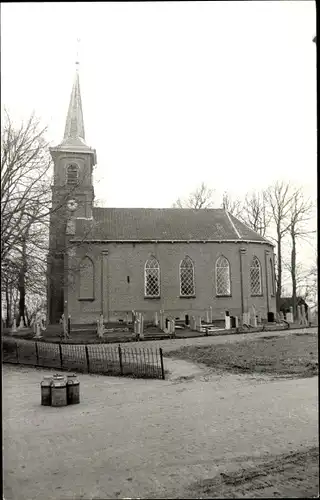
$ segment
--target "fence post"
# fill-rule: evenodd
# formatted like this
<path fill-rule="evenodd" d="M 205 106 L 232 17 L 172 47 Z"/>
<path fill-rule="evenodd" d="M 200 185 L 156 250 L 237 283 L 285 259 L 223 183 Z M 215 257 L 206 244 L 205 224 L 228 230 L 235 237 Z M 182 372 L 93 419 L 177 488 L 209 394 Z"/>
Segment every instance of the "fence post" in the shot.
<path fill-rule="evenodd" d="M 85 350 L 86 356 L 87 368 L 89 374 L 90 372 L 90 367 L 89 356 L 88 347 L 89 346 L 85 345 Z"/>
<path fill-rule="evenodd" d="M 39 365 L 39 361 L 38 348 L 38 344 L 39 343 L 35 342 L 36 358 L 37 367 Z"/>
<path fill-rule="evenodd" d="M 17 363 L 19 363 L 19 356 L 18 345 L 17 341 L 15 341 L 16 351 Z"/>
<path fill-rule="evenodd" d="M 159 349 L 160 354 L 161 370 L 162 375 L 162 379 L 165 380 L 165 375 L 163 361 L 163 354 L 161 346 Z"/>
<path fill-rule="evenodd" d="M 120 374 L 123 375 L 123 370 L 122 357 L 122 353 L 120 343 L 118 347 L 119 358 L 120 370 Z"/>
<path fill-rule="evenodd" d="M 63 367 L 63 361 L 62 352 L 62 348 L 61 343 L 59 343 L 59 348 L 60 360 L 61 370 Z"/>

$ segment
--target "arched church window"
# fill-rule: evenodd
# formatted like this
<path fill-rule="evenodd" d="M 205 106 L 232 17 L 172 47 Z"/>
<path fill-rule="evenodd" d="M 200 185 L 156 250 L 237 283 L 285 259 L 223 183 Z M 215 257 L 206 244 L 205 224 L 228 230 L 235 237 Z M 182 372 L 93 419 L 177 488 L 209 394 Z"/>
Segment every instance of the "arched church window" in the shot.
<path fill-rule="evenodd" d="M 224 256 L 220 256 L 216 262 L 216 294 L 223 296 L 230 296 L 231 294 L 230 266 L 228 260 Z"/>
<path fill-rule="evenodd" d="M 66 175 L 66 181 L 67 185 L 74 185 L 78 184 L 79 180 L 79 169 L 78 165 L 74 164 L 71 164 L 67 166 Z"/>
<path fill-rule="evenodd" d="M 146 261 L 145 266 L 145 297 L 160 297 L 160 267 L 158 261 L 153 257 L 152 257 Z"/>
<path fill-rule="evenodd" d="M 274 268 L 271 257 L 269 263 L 270 264 L 270 268 L 271 284 L 271 295 L 274 296 L 275 294 L 275 281 Z"/>
<path fill-rule="evenodd" d="M 250 279 L 251 291 L 251 295 L 261 295 L 262 293 L 261 272 L 261 266 L 259 261 L 257 257 L 255 256 L 254 256 L 251 262 L 250 269 Z"/>
<path fill-rule="evenodd" d="M 195 295 L 194 272 L 194 266 L 193 262 L 190 257 L 186 256 L 180 263 L 180 295 L 186 297 Z"/>
<path fill-rule="evenodd" d="M 80 264 L 80 290 L 79 296 L 80 300 L 94 300 L 94 265 L 92 260 L 87 256 L 83 258 Z"/>

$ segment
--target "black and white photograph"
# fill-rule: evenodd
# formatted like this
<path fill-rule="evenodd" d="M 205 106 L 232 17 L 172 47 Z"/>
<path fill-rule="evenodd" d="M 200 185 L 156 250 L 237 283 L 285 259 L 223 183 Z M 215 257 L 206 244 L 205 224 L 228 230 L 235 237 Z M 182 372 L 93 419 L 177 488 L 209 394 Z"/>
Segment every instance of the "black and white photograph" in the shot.
<path fill-rule="evenodd" d="M 29 2 L 1 4 L 1 326 L 2 358 L 3 500 L 50 500 L 268 498 L 319 498 L 317 167 L 317 61 L 316 2 L 294 0 L 244 1 Z"/>

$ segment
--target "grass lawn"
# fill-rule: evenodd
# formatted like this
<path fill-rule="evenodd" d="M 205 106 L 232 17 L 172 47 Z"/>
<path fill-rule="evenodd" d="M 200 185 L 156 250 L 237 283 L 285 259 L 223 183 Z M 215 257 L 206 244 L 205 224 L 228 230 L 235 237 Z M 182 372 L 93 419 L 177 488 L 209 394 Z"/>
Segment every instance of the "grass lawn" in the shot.
<path fill-rule="evenodd" d="M 255 340 L 244 340 L 234 343 L 198 346 L 186 346 L 174 351 L 164 354 L 170 357 L 201 363 L 209 367 L 240 373 L 252 373 L 257 372 L 269 374 L 284 375 L 291 375 L 301 377 L 310 377 L 318 374 L 318 337 L 316 332 L 300 333 L 296 332 L 280 337 L 276 336 L 262 337 Z"/>

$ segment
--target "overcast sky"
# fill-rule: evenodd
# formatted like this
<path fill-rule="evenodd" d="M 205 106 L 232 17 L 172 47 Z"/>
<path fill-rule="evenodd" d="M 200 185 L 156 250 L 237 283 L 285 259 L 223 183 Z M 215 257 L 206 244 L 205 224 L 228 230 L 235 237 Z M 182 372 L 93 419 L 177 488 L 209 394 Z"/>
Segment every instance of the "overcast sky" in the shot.
<path fill-rule="evenodd" d="M 98 163 L 95 172 L 95 196 L 106 206 L 122 206 L 169 207 L 180 196 L 184 196 L 203 181 L 216 190 L 217 207 L 223 192 L 227 190 L 235 197 L 244 195 L 247 191 L 261 189 L 280 179 L 290 180 L 304 187 L 306 194 L 316 197 L 316 45 L 311 42 L 316 32 L 316 10 L 314 1 L 240 2 L 36 3 L 2 4 L 1 39 L 2 45 L 1 60 L 2 102 L 17 120 L 30 115 L 33 109 L 49 127 L 48 138 L 55 145 L 62 140 L 74 73 L 76 52 L 76 39 L 80 37 L 80 78 L 87 144 L 97 149 Z"/>

